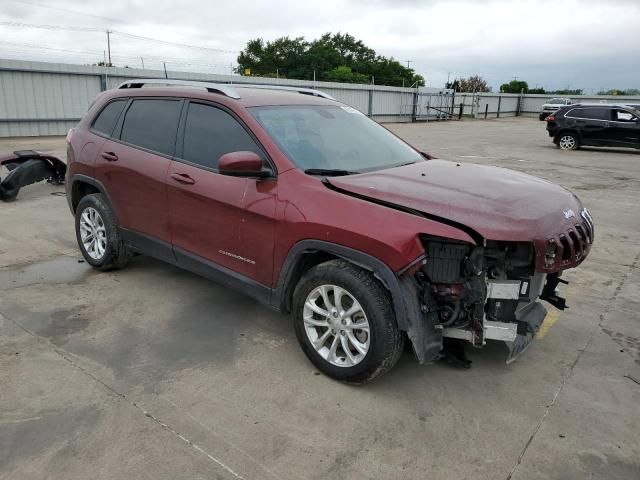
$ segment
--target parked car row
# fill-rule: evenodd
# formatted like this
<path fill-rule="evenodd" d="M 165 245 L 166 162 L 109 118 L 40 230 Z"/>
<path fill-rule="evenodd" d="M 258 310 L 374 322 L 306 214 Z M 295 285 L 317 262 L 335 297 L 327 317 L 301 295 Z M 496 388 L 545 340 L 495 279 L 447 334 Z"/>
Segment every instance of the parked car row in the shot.
<path fill-rule="evenodd" d="M 564 150 L 574 150 L 583 145 L 636 148 L 640 148 L 640 105 L 590 104 L 565 105 L 546 117 L 548 133 L 558 147 Z"/>

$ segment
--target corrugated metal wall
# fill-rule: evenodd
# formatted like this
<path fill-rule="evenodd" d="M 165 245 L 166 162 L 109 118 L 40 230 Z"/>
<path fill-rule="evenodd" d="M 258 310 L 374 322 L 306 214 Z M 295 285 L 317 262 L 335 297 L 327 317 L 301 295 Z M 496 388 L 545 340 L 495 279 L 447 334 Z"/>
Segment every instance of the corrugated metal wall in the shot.
<path fill-rule="evenodd" d="M 0 137 L 17 136 L 62 135 L 75 125 L 87 110 L 91 102 L 100 91 L 116 87 L 125 81 L 137 78 L 164 78 L 164 71 L 60 64 L 0 59 Z M 276 84 L 321 89 L 340 101 L 352 106 L 379 121 L 412 121 L 412 107 L 417 93 L 416 89 L 363 85 L 253 77 L 191 73 L 168 71 L 168 77 L 182 79 L 232 83 Z M 438 94 L 440 90 L 420 88 L 420 92 Z"/>
<path fill-rule="evenodd" d="M 139 78 L 164 78 L 164 71 L 122 68 L 111 68 L 0 59 L 0 137 L 17 136 L 62 135 L 75 125 L 87 110 L 90 103 L 100 91 L 116 87 L 124 81 Z M 487 118 L 514 116 L 518 110 L 521 115 L 537 115 L 550 96 L 484 93 L 480 94 L 462 93 L 453 94 L 451 90 L 431 88 L 410 89 L 393 87 L 306 81 L 269 78 L 177 72 L 168 71 L 169 78 L 200 80 L 225 83 L 247 83 L 274 84 L 321 89 L 340 101 L 352 106 L 380 122 L 405 122 L 442 118 L 448 114 L 459 115 L 461 103 L 464 115 L 482 119 L 487 111 Z M 640 103 L 640 97 L 592 96 L 572 97 L 575 102 Z"/>

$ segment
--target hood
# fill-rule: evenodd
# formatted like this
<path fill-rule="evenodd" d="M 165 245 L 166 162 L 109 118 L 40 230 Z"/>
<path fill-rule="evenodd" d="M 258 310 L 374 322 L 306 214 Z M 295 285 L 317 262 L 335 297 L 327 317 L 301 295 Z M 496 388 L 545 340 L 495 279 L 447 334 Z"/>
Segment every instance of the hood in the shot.
<path fill-rule="evenodd" d="M 328 182 L 339 190 L 375 200 L 417 210 L 444 223 L 460 224 L 475 231 L 486 239 L 509 241 L 539 241 L 549 239 L 574 226 L 581 220 L 582 205 L 573 193 L 555 184 L 523 173 L 498 167 L 456 163 L 442 160 L 431 160 L 406 166 L 349 176 L 329 178 Z"/>

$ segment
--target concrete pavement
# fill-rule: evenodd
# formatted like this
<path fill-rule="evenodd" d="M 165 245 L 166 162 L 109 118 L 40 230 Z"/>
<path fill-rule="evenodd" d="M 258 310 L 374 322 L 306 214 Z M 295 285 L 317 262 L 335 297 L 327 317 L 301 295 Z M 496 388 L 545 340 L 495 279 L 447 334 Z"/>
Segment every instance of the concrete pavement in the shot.
<path fill-rule="evenodd" d="M 60 187 L 41 184 L 23 189 L 14 203 L 0 205 L 0 479 L 90 478 L 348 479 L 627 479 L 640 478 L 640 219 L 640 152 L 594 149 L 565 152 L 555 149 L 537 119 L 388 125 L 396 133 L 427 152 L 452 160 L 497 165 L 538 175 L 572 189 L 590 209 L 596 222 L 596 243 L 586 263 L 565 275 L 570 284 L 565 290 L 571 308 L 546 320 L 544 335 L 519 360 L 507 367 L 500 343 L 469 353 L 474 366 L 466 372 L 443 364 L 419 367 L 408 351 L 391 373 L 364 387 L 345 386 L 320 375 L 306 359 L 297 344 L 290 319 L 214 283 L 149 258 L 136 257 L 127 270 L 100 274 L 79 261 L 72 220 Z M 22 148 L 49 149 L 63 156 L 63 138 L 1 139 L 0 152 Z"/>

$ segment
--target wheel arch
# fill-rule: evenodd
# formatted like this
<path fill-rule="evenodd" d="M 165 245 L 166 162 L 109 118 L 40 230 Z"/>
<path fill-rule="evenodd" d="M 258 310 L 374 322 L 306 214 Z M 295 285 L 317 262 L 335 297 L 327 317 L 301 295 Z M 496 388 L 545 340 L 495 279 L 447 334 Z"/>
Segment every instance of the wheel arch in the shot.
<path fill-rule="evenodd" d="M 392 306 L 400 329 L 405 331 L 409 329 L 402 289 L 398 278 L 388 265 L 367 253 L 344 246 L 319 240 L 302 240 L 293 246 L 289 252 L 283 264 L 276 287 L 273 291 L 271 300 L 272 306 L 285 313 L 289 313 L 291 309 L 293 293 L 297 284 L 304 273 L 314 266 L 336 258 L 342 259 L 372 273 L 389 292 L 392 300 Z"/>
<path fill-rule="evenodd" d="M 74 215 L 81 199 L 85 196 L 90 194 L 99 193 L 103 194 L 117 223 L 117 217 L 112 203 L 105 187 L 100 181 L 86 175 L 76 174 L 71 178 L 71 187 L 70 189 L 71 195 L 68 200 L 70 209 Z"/>
<path fill-rule="evenodd" d="M 554 140 L 556 143 L 559 142 L 560 138 L 563 134 L 570 133 L 575 135 L 580 143 L 582 142 L 582 135 L 581 135 L 579 130 L 574 128 L 569 127 L 565 127 L 560 129 L 556 135 L 555 134 Z"/>

